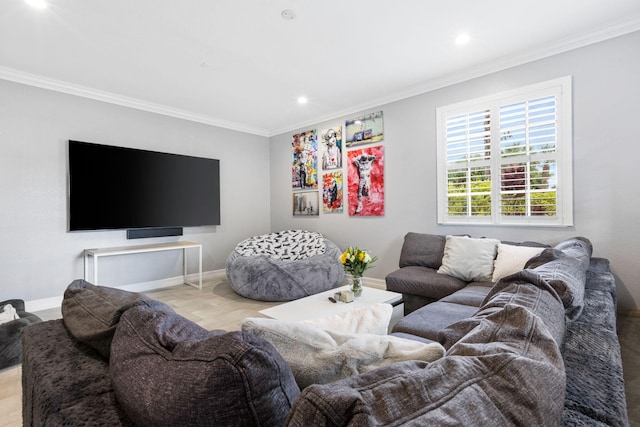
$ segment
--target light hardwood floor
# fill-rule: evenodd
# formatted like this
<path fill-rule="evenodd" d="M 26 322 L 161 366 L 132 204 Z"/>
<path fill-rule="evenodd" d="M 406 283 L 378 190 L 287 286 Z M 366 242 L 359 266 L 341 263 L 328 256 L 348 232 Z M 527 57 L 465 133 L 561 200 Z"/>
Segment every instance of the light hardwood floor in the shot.
<path fill-rule="evenodd" d="M 204 282 L 202 291 L 186 285 L 178 286 L 147 292 L 150 297 L 164 302 L 171 306 L 176 312 L 209 330 L 215 329 L 238 330 L 244 318 L 261 315 L 257 311 L 279 304 L 255 301 L 242 298 L 231 289 L 225 276 Z M 638 404 L 640 400 L 640 317 L 618 316 L 618 330 L 622 351 L 630 426 L 640 427 L 640 413 Z M 21 367 L 17 366 L 0 371 L 0 427 L 18 427 L 22 425 L 21 410 Z M 59 308 L 36 313 L 45 321 L 62 317 Z"/>

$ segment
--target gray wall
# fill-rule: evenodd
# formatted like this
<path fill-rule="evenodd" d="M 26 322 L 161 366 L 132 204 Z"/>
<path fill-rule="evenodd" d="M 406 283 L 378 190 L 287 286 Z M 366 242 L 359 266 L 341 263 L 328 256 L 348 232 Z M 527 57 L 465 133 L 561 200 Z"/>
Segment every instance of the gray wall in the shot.
<path fill-rule="evenodd" d="M 172 118 L 1 80 L 0 82 L 0 299 L 19 298 L 29 301 L 60 297 L 69 282 L 83 276 L 82 249 L 187 240 L 203 243 L 203 271 L 223 269 L 225 259 L 237 242 L 249 236 L 269 232 L 269 147 L 267 138 Z M 183 237 L 126 240 L 125 231 L 67 232 L 67 143 L 69 139 L 125 146 L 221 159 L 221 226 L 187 228 Z M 100 262 L 100 281 L 104 284 L 119 286 L 157 281 L 181 275 L 181 254 L 177 251 L 107 258 Z M 193 262 L 191 272 L 197 267 Z"/>
<path fill-rule="evenodd" d="M 619 308 L 624 311 L 637 309 L 640 298 L 640 282 L 635 268 L 640 256 L 640 230 L 638 223 L 640 200 L 637 179 L 640 154 L 640 32 L 628 35 L 403 100 L 371 109 L 366 112 L 384 110 L 385 184 L 386 204 L 385 217 L 350 217 L 346 214 L 321 214 L 316 218 L 293 217 L 291 211 L 291 135 L 296 131 L 272 137 L 270 141 L 271 175 L 271 229 L 305 228 L 319 231 L 342 247 L 358 244 L 381 258 L 376 267 L 366 274 L 381 279 L 396 268 L 404 235 L 410 231 L 441 234 L 468 233 L 474 236 L 487 236 L 507 240 L 536 240 L 553 244 L 571 236 L 582 235 L 593 240 L 595 256 L 609 258 L 618 283 Z M 574 153 L 574 228 L 543 228 L 480 226 L 440 226 L 436 224 L 436 153 L 435 108 L 442 106 L 567 75 L 573 75 Z M 316 124 L 320 130 L 333 121 Z"/>

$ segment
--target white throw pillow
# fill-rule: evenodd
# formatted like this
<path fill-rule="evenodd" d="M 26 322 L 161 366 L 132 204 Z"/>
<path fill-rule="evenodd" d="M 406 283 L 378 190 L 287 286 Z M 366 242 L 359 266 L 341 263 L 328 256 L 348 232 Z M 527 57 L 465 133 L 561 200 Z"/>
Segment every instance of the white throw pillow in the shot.
<path fill-rule="evenodd" d="M 396 362 L 411 360 L 434 361 L 444 356 L 445 348 L 438 343 L 425 343 L 388 335 L 358 334 L 346 334 L 324 330 L 298 322 L 261 318 L 248 318 L 243 321 L 242 330 L 260 337 L 271 343 L 291 367 L 296 381 L 301 389 L 313 384 L 325 384 Z"/>
<path fill-rule="evenodd" d="M 14 320 L 19 319 L 19 314 L 18 316 L 16 309 L 10 304 L 8 304 L 3 307 L 3 309 L 0 313 L 0 324 L 7 323 Z"/>
<path fill-rule="evenodd" d="M 473 281 L 491 281 L 499 240 L 484 238 L 472 238 L 465 236 L 446 236 L 446 240 L 442 262 L 441 266 L 437 272 L 442 274 L 446 274 L 468 282 Z"/>
<path fill-rule="evenodd" d="M 379 303 L 373 305 L 343 313 L 319 319 L 302 321 L 302 323 L 322 329 L 345 333 L 360 333 L 382 335 L 387 335 L 389 324 L 392 316 L 393 308 L 390 304 Z"/>
<path fill-rule="evenodd" d="M 494 270 L 492 278 L 492 282 L 496 282 L 501 278 L 522 270 L 528 260 L 542 252 L 544 248 L 539 247 L 517 246 L 499 243 L 498 248 L 498 253 L 494 265 Z"/>

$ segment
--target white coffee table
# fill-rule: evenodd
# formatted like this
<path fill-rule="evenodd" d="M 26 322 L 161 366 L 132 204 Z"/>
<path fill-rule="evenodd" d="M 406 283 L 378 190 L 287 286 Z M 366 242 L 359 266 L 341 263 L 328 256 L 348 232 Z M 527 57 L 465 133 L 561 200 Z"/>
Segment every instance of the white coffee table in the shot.
<path fill-rule="evenodd" d="M 403 305 L 402 294 L 375 288 L 365 286 L 361 296 L 354 298 L 353 302 L 347 303 L 338 301 L 334 303 L 329 300 L 329 297 L 333 297 L 334 293 L 338 291 L 348 290 L 350 286 L 345 286 L 334 289 L 259 311 L 265 316 L 280 320 L 296 321 L 317 319 L 344 313 L 379 303 L 387 303 L 393 305 L 393 312 L 390 324 L 389 329 L 399 320 L 403 317 L 404 307 Z"/>

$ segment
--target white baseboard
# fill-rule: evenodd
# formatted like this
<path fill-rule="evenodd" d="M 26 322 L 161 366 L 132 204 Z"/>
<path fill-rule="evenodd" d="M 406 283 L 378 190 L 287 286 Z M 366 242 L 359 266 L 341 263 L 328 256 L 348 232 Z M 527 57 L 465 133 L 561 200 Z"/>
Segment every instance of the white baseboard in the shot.
<path fill-rule="evenodd" d="M 113 288 L 134 292 L 145 292 L 184 284 L 183 276 L 177 276 L 177 277 L 120 286 Z M 25 301 L 25 309 L 29 312 L 34 312 L 56 308 L 60 307 L 64 296 L 59 296 L 41 299 Z M 226 275 L 226 271 L 222 269 L 203 272 L 203 281 L 217 279 Z M 187 274 L 187 281 L 192 282 L 197 282 L 198 278 L 198 274 Z"/>
<path fill-rule="evenodd" d="M 121 286 L 113 288 L 134 292 L 145 292 L 184 284 L 183 283 L 183 276 L 176 277 Z M 63 296 L 59 296 L 28 301 L 25 302 L 26 311 L 30 312 L 34 312 L 61 307 Z M 226 273 L 225 269 L 221 269 L 203 272 L 203 281 L 213 280 L 226 277 Z M 364 277 L 363 280 L 365 286 L 386 290 L 386 283 L 384 279 L 380 279 Z M 187 275 L 187 281 L 192 282 L 197 282 L 198 278 L 198 273 Z M 349 285 L 351 280 L 351 275 L 346 275 L 341 285 Z"/>

